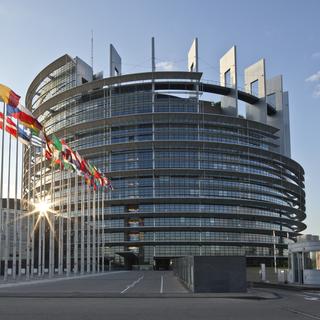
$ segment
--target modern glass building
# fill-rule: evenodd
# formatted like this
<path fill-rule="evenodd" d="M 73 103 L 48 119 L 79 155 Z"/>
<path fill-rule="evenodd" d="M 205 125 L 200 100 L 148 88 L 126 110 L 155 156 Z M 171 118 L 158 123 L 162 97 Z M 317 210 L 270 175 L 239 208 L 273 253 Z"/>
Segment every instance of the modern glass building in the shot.
<path fill-rule="evenodd" d="M 103 78 L 102 73 L 94 74 L 90 66 L 80 59 L 64 55 L 45 67 L 32 82 L 27 92 L 26 105 L 39 118 L 49 136 L 54 133 L 107 174 L 112 180 L 114 191 L 107 193 L 103 204 L 99 201 L 101 223 L 97 229 L 101 236 L 101 245 L 106 256 L 113 257 L 120 262 L 131 259 L 133 264 L 165 264 L 171 258 L 183 255 L 246 255 L 248 264 L 253 265 L 262 262 L 271 264 L 275 255 L 279 260 L 287 258 L 287 247 L 304 228 L 305 213 L 304 170 L 290 155 L 290 141 L 288 95 L 283 89 L 281 76 L 266 81 L 264 59 L 245 69 L 244 90 L 238 87 L 236 56 L 236 47 L 231 48 L 220 60 L 220 80 L 218 84 L 204 81 L 198 67 L 198 47 L 195 39 L 188 54 L 188 71 L 156 71 L 153 57 L 152 71 L 133 74 L 121 74 L 121 59 L 114 47 L 110 45 L 110 77 Z M 74 182 L 60 190 L 55 183 L 55 201 L 59 200 L 60 204 L 55 210 L 72 210 L 72 219 L 78 219 L 82 204 L 74 203 L 76 191 Z M 25 150 L 25 198 L 33 192 L 28 179 L 28 170 L 39 170 L 36 164 L 27 167 L 30 152 Z M 72 194 L 70 207 L 60 205 L 66 201 L 66 193 Z M 245 115 L 239 115 L 240 106 L 246 107 Z M 48 172 L 46 180 L 49 184 L 52 174 Z M 57 172 L 55 179 L 61 178 Z"/>

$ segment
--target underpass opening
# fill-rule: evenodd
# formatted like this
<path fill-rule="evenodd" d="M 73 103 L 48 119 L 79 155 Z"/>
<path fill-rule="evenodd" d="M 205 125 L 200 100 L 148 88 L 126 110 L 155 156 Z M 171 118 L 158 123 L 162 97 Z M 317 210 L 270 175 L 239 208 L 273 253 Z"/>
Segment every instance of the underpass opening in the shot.
<path fill-rule="evenodd" d="M 132 270 L 132 266 L 135 265 L 137 265 L 139 260 L 137 255 L 131 251 L 124 251 L 120 252 L 116 252 L 117 255 L 119 255 L 124 258 L 124 266 L 126 270 Z"/>
<path fill-rule="evenodd" d="M 154 270 L 172 270 L 172 260 L 177 257 L 159 257 L 155 256 L 154 259 Z"/>

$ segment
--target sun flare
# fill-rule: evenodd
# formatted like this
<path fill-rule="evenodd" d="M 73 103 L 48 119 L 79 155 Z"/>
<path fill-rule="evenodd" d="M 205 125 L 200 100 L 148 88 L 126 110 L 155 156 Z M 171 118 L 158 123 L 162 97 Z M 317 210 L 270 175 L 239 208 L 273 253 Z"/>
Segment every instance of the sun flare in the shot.
<path fill-rule="evenodd" d="M 45 200 L 41 201 L 35 204 L 36 210 L 39 211 L 40 215 L 43 216 L 49 211 L 50 211 L 51 203 L 50 203 Z"/>

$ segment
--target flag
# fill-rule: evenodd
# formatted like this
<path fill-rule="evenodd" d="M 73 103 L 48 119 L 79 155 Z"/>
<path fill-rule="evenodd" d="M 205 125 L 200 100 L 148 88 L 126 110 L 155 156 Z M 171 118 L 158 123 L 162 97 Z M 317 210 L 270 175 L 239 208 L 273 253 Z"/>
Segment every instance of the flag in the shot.
<path fill-rule="evenodd" d="M 29 145 L 31 140 L 31 134 L 30 130 L 26 128 L 20 124 L 19 123 L 17 128 L 18 130 L 18 140 L 22 143 L 26 145 Z"/>
<path fill-rule="evenodd" d="M 11 135 L 17 138 L 17 129 L 16 125 L 11 119 L 7 117 L 6 120 L 6 131 Z"/>
<path fill-rule="evenodd" d="M 88 167 L 87 163 L 85 159 L 82 159 L 80 165 L 80 169 L 83 173 L 87 175 L 90 174 L 90 173 L 87 168 L 88 168 Z"/>
<path fill-rule="evenodd" d="M 15 118 L 25 125 L 25 126 L 39 131 L 43 129 L 43 127 L 28 109 L 19 104 L 16 108 L 8 104 L 6 110 L 7 116 L 11 116 Z"/>
<path fill-rule="evenodd" d="M 100 179 L 101 178 L 101 174 L 95 166 L 92 166 L 94 171 L 93 174 L 96 179 Z"/>
<path fill-rule="evenodd" d="M 52 137 L 52 142 L 54 146 L 57 150 L 61 152 L 62 150 L 62 144 L 58 138 L 53 134 Z"/>
<path fill-rule="evenodd" d="M 88 174 L 86 174 L 84 175 L 85 181 L 85 183 L 88 185 L 86 186 L 91 186 L 91 180 Z"/>
<path fill-rule="evenodd" d="M 2 84 L 0 84 L 0 99 L 8 105 L 9 105 L 15 108 L 16 107 L 18 106 L 20 98 L 21 97 L 14 92 L 14 91 Z"/>
<path fill-rule="evenodd" d="M 12 135 L 12 136 L 17 137 L 17 129 L 15 124 L 10 118 L 6 117 L 5 119 L 6 123 L 5 131 Z M 3 128 L 4 117 L 2 112 L 0 112 L 0 129 L 4 129 Z"/>
<path fill-rule="evenodd" d="M 113 191 L 114 189 L 111 183 L 111 181 L 109 181 L 107 186 L 108 186 L 109 189 Z"/>
<path fill-rule="evenodd" d="M 45 146 L 45 142 L 42 137 L 39 137 L 33 134 L 31 136 L 31 144 L 36 147 L 44 148 Z"/>
<path fill-rule="evenodd" d="M 89 173 L 90 173 L 93 177 L 95 172 L 94 167 L 89 163 L 91 162 L 85 161 L 86 168 Z"/>
<path fill-rule="evenodd" d="M 48 147 L 48 143 L 46 143 L 46 148 L 45 146 L 44 154 L 45 158 L 49 161 L 51 161 L 53 157 L 53 154 L 49 146 Z"/>
<path fill-rule="evenodd" d="M 65 161 L 69 162 L 70 164 L 72 156 L 71 155 L 72 151 L 70 147 L 68 146 L 64 140 L 59 140 L 61 141 L 62 151 L 62 155 Z"/>

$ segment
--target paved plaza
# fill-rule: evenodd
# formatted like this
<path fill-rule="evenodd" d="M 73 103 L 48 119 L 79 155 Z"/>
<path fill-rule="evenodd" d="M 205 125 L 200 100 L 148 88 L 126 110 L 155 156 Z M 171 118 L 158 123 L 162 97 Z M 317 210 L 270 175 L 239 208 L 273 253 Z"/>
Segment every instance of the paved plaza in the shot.
<path fill-rule="evenodd" d="M 187 291 L 171 272 L 155 271 L 130 271 L 117 271 L 109 273 L 68 280 L 64 279 L 56 279 L 43 281 L 33 281 L 19 285 L 9 284 L 0 286 L 0 320 L 14 320 L 18 319 L 31 320 L 56 319 L 62 320 L 105 319 L 156 319 L 185 319 L 277 319 L 320 319 L 320 291 L 290 291 L 274 289 L 250 289 L 244 294 L 193 294 Z"/>

